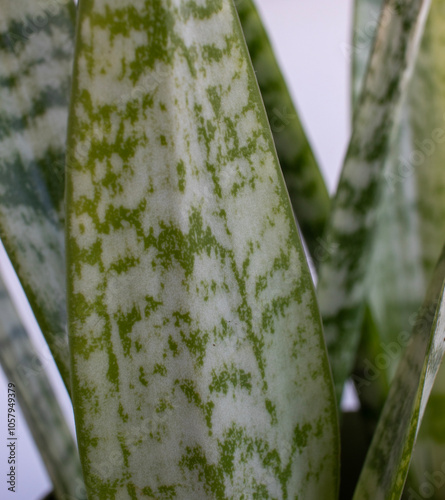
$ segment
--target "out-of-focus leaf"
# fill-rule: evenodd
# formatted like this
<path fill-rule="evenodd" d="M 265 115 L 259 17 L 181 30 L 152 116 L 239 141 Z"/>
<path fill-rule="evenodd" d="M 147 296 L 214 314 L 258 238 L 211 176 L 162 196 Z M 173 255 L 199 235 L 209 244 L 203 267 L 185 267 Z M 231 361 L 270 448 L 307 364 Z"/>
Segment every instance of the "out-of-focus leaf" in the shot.
<path fill-rule="evenodd" d="M 367 388 L 359 394 L 363 406 L 373 407 L 372 413 L 378 414 L 381 407 L 378 400 L 366 400 L 366 390 L 375 390 L 374 372 L 376 382 L 386 377 L 392 378 L 418 309 L 426 290 L 426 284 L 431 276 L 433 266 L 444 240 L 443 232 L 437 230 L 445 218 L 445 173 L 443 166 L 445 159 L 445 75 L 441 64 L 444 45 L 443 30 L 445 26 L 445 1 L 439 0 L 433 2 L 411 82 L 399 121 L 398 129 L 385 170 L 384 196 L 378 220 L 372 262 L 369 269 L 370 281 L 370 304 L 379 332 L 381 353 L 361 352 L 360 363 L 370 365 L 368 377 L 360 378 L 361 386 Z M 420 494 L 423 487 L 428 498 L 442 499 L 444 490 L 437 487 L 437 477 L 431 482 L 432 474 L 440 475 L 445 458 L 444 447 L 440 437 L 443 432 L 438 425 L 444 419 L 440 411 L 445 373 L 442 368 L 438 375 L 413 454 L 413 459 L 405 495 Z M 359 61 L 366 53 L 366 42 L 371 48 L 373 20 L 378 19 L 379 0 L 361 0 L 356 3 L 357 31 L 354 44 L 354 76 L 357 89 L 364 63 Z"/>
<path fill-rule="evenodd" d="M 69 136 L 70 158 L 67 183 L 68 303 L 74 405 L 80 451 L 87 487 L 92 498 L 296 498 L 336 499 L 338 488 L 338 435 L 335 400 L 313 287 L 239 21 L 232 1 L 163 3 L 140 0 L 95 3 L 80 0 Z"/>
<path fill-rule="evenodd" d="M 236 0 L 236 5 L 254 69 L 270 124 L 277 152 L 295 214 L 309 251 L 316 266 L 323 259 L 326 251 L 323 245 L 322 237 L 330 209 L 330 201 L 327 189 L 303 129 L 288 89 L 277 62 L 269 40 L 258 13 L 252 0 Z"/>
<path fill-rule="evenodd" d="M 38 322 L 52 352 L 65 384 L 69 391 L 69 358 L 66 328 L 64 232 L 64 210 L 63 205 L 64 183 L 64 157 L 73 47 L 74 3 L 63 1 L 42 7 L 40 3 L 26 0 L 4 0 L 0 9 L 0 235 L 25 291 Z"/>
<path fill-rule="evenodd" d="M 21 322 L 9 296 L 3 281 L 0 276 L 0 363 L 11 385 L 8 389 L 8 396 L 14 401 L 17 395 L 19 404 L 52 482 L 58 499 L 82 500 L 86 499 L 82 476 L 80 461 L 75 443 L 50 384 L 43 365 L 26 331 Z M 20 431 L 16 432 L 9 429 L 8 438 L 18 438 Z M 17 440 L 18 451 L 17 456 L 26 450 L 20 450 L 20 444 Z M 7 441 L 15 444 L 15 441 Z"/>
<path fill-rule="evenodd" d="M 382 186 L 383 166 L 388 155 L 394 121 L 406 89 L 407 77 L 414 63 L 419 39 L 422 32 L 429 5 L 429 1 L 411 0 L 403 3 L 393 0 L 387 0 L 383 7 L 389 12 L 388 21 L 379 25 L 377 35 L 377 42 L 374 47 L 359 103 L 354 115 L 354 127 L 335 199 L 325 239 L 336 244 L 320 267 L 318 287 L 318 296 L 338 400 L 342 393 L 344 383 L 352 370 L 358 346 L 366 297 L 366 277 L 371 254 L 372 244 Z"/>
<path fill-rule="evenodd" d="M 411 458 L 412 451 L 433 383 L 440 366 L 445 347 L 445 302 L 444 298 L 445 258 L 445 248 L 435 271 L 424 302 L 413 330 L 410 342 L 399 364 L 386 401 L 354 496 L 354 500 L 395 500 L 401 497 Z"/>
<path fill-rule="evenodd" d="M 426 285 L 429 280 L 445 239 L 443 231 L 438 230 L 445 219 L 445 173 L 443 166 L 445 159 L 445 75 L 441 63 L 445 42 L 443 31 L 445 24 L 445 1 L 439 0 L 433 2 L 411 82 L 400 119 L 398 134 L 391 148 L 391 154 L 385 170 L 384 196 L 378 221 L 373 260 L 370 269 L 370 304 L 383 344 L 399 343 L 398 336 L 409 328 L 426 292 Z M 393 374 L 396 357 L 389 367 L 389 377 Z"/>

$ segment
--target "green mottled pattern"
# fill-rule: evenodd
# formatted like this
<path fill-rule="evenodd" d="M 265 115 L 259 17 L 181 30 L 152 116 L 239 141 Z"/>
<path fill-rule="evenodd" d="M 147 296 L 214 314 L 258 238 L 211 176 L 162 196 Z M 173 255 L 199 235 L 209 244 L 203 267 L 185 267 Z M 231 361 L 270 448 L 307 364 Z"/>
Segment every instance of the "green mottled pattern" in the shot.
<path fill-rule="evenodd" d="M 69 137 L 70 156 L 67 181 L 68 305 L 74 404 L 80 452 L 90 498 L 123 499 L 149 498 L 166 499 L 336 498 L 338 487 L 338 442 L 335 401 L 314 292 L 251 64 L 233 3 L 229 1 L 80 1 Z"/>
<path fill-rule="evenodd" d="M 392 10 L 388 21 L 380 25 L 377 34 L 377 38 L 357 110 L 354 116 L 354 129 L 351 138 L 325 239 L 335 244 L 320 266 L 318 296 L 337 394 L 340 399 L 344 383 L 352 369 L 360 336 L 360 328 L 363 317 L 366 287 L 365 278 L 369 262 L 372 238 L 376 221 L 376 215 L 381 188 L 382 170 L 388 151 L 394 118 L 405 90 L 407 81 L 406 77 L 414 61 L 419 37 L 422 32 L 429 5 L 429 1 L 411 0 L 403 3 L 393 0 L 388 0 L 384 7 Z"/>
<path fill-rule="evenodd" d="M 73 4 L 62 0 L 42 6 L 37 2 L 22 0 L 3 0 L 0 9 L 0 236 L 18 274 L 37 319 L 54 356 L 65 383 L 69 389 L 69 361 L 66 325 L 63 212 L 64 174 L 64 155 L 66 136 L 67 111 L 73 48 Z"/>
<path fill-rule="evenodd" d="M 419 313 L 409 345 L 401 360 L 384 407 L 354 496 L 354 500 L 395 500 L 400 498 L 408 471 L 414 444 L 435 377 L 439 369 L 445 348 L 445 315 L 444 306 L 445 248 L 437 266 L 424 303 Z"/>
<path fill-rule="evenodd" d="M 266 32 L 252 0 L 236 0 L 236 5 L 251 58 L 268 117 L 281 166 L 296 218 L 310 253 L 316 265 L 324 258 L 325 249 L 322 238 L 329 212 L 330 202 L 327 189 L 301 124 L 287 87 L 276 60 Z"/>
<path fill-rule="evenodd" d="M 0 362 L 9 382 L 15 383 L 15 389 L 20 406 L 53 485 L 58 499 L 82 500 L 86 498 L 79 458 L 75 443 L 45 372 L 45 368 L 16 312 L 2 279 L 0 277 Z M 17 439 L 21 436 L 20 426 L 18 428 Z M 20 450 L 20 441 L 17 448 Z"/>

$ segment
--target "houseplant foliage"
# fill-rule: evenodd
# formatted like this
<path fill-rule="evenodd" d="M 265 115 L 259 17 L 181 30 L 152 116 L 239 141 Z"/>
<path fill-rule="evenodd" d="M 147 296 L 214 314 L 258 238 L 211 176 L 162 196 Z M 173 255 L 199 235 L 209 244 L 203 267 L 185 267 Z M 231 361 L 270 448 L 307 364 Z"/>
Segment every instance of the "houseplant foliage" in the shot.
<path fill-rule="evenodd" d="M 428 229 L 429 217 L 440 221 L 440 189 L 427 190 L 441 183 L 438 154 L 431 174 L 417 173 L 398 185 L 396 197 L 386 194 L 399 150 L 412 152 L 417 139 L 439 125 L 432 111 L 422 122 L 417 113 L 425 108 L 418 91 L 430 81 L 438 103 L 442 90 L 435 57 L 440 50 L 442 0 L 434 0 L 428 24 L 429 1 L 356 1 L 356 34 L 366 22 L 367 10 L 381 13 L 360 52 L 353 47 L 354 127 L 337 192 L 331 202 L 253 3 L 249 0 L 167 1 L 140 0 L 80 1 L 76 12 L 71 2 L 55 2 L 50 12 L 27 0 L 3 1 L 0 89 L 1 122 L 5 153 L 0 166 L 0 228 L 2 240 L 16 269 L 72 399 L 85 488 L 80 486 L 76 454 L 68 444 L 71 466 L 53 474 L 56 498 L 234 498 L 273 498 L 334 499 L 339 497 L 339 403 L 346 378 L 360 379 L 361 419 L 372 408 L 375 431 L 353 498 L 401 498 L 423 413 L 434 423 L 434 406 L 426 406 L 442 358 L 444 333 L 442 296 L 445 269 L 440 232 Z M 400 228 L 400 207 L 406 207 L 405 236 L 427 251 L 420 256 L 397 244 L 403 255 L 391 284 L 410 283 L 409 293 L 399 296 L 399 310 L 417 314 L 406 350 L 384 368 L 385 385 L 362 377 L 361 368 L 393 339 L 395 318 L 381 278 L 388 263 L 385 233 Z M 15 342 L 12 325 L 2 311 L 6 345 L 21 368 L 35 357 L 26 341 Z M 20 385 L 22 406 L 30 407 L 37 394 L 46 392 L 42 368 L 35 383 Z M 436 423 L 420 434 L 424 455 L 435 442 Z M 416 459 L 405 494 L 418 487 L 423 460 Z M 306 258 L 313 260 L 319 276 L 315 292 Z M 64 452 L 57 448 L 46 455 L 48 467 Z M 277 123 L 277 110 L 285 109 L 294 119 Z M 29 424 L 38 434 L 39 416 L 29 412 Z M 320 243 L 329 242 L 329 251 L 320 258 Z M 304 253 L 297 224 L 311 254 Z M 64 426 L 57 423 L 58 431 L 70 442 Z M 424 275 L 419 286 L 412 277 Z M 416 203 L 409 197 L 415 185 Z M 57 408 L 49 395 L 48 408 Z"/>

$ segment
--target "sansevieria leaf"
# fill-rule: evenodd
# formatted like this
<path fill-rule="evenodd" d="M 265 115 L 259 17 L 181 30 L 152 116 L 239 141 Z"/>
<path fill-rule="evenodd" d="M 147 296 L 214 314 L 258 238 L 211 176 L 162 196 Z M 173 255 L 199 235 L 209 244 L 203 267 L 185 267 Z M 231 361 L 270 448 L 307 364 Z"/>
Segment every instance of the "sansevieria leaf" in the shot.
<path fill-rule="evenodd" d="M 408 471 L 414 444 L 433 383 L 440 366 L 445 347 L 444 285 L 445 271 L 445 249 L 437 266 L 425 300 L 414 327 L 410 342 L 400 362 L 386 401 L 354 496 L 354 500 L 395 500 L 400 498 Z"/>
<path fill-rule="evenodd" d="M 376 41 L 357 108 L 354 115 L 354 127 L 324 240 L 332 242 L 332 250 L 321 264 L 319 273 L 318 296 L 338 400 L 342 393 L 344 383 L 352 370 L 359 341 L 366 296 L 366 277 L 381 190 L 382 171 L 388 152 L 394 120 L 406 87 L 408 74 L 413 65 L 430 1 L 412 0 L 401 3 L 395 0 L 387 0 L 383 7 L 392 10 L 388 21 L 379 25 Z"/>
<path fill-rule="evenodd" d="M 10 383 L 14 384 L 10 395 L 17 398 L 27 423 L 54 487 L 55 494 L 58 499 L 81 500 L 85 498 L 81 467 L 75 443 L 45 372 L 45 369 L 14 307 L 1 277 L 0 278 L 0 363 Z M 8 437 L 16 437 L 17 456 L 20 456 L 20 431 L 12 435 L 8 433 Z"/>
<path fill-rule="evenodd" d="M 254 74 L 232 0 L 156 2 L 149 0 L 104 0 L 92 2 L 80 0 L 69 133 L 67 193 L 68 307 L 74 406 L 81 459 L 90 498 L 187 498 L 230 499 L 273 498 L 336 498 L 338 489 L 338 437 L 335 401 L 314 292 Z"/>
<path fill-rule="evenodd" d="M 236 0 L 236 4 L 241 23 L 271 128 L 279 159 L 296 218 L 310 253 L 316 266 L 324 257 L 326 244 L 322 240 L 323 233 L 328 217 L 330 205 L 329 194 L 301 124 L 288 89 L 275 57 L 265 29 L 252 0 Z"/>
<path fill-rule="evenodd" d="M 0 9 L 0 236 L 18 275 L 66 385 L 69 391 L 69 360 L 66 327 L 64 233 L 64 209 L 63 205 L 65 144 L 73 48 L 74 6 L 70 1 L 62 1 L 42 7 L 40 3 L 28 0 L 3 0 Z"/>

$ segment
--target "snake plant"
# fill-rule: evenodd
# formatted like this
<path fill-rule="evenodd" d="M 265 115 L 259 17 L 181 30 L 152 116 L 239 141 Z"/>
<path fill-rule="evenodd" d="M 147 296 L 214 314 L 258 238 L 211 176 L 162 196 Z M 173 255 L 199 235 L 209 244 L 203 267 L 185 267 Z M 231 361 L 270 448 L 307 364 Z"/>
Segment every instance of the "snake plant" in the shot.
<path fill-rule="evenodd" d="M 0 235 L 71 397 L 75 417 L 78 451 L 74 449 L 46 383 L 43 365 L 31 383 L 20 382 L 21 401 L 53 481 L 55 499 L 259 499 L 344 500 L 417 498 L 424 489 L 425 458 L 441 449 L 441 383 L 433 387 L 445 348 L 444 300 L 445 260 L 442 237 L 444 132 L 440 105 L 445 86 L 440 60 L 445 0 L 356 0 L 351 53 L 353 101 L 352 133 L 337 191 L 331 200 L 253 0 L 79 0 L 77 8 L 68 0 L 43 5 L 29 0 L 1 0 L 0 67 Z M 14 364 L 25 367 L 33 356 L 23 328 L 12 328 L 9 301 L 3 289 L 0 320 L 2 363 L 10 379 L 20 379 Z M 340 404 L 345 383 L 352 376 L 361 404 L 352 427 Z M 51 414 L 62 443 L 47 450 L 41 437 L 45 412 Z M 345 458 L 348 454 L 362 467 L 359 476 L 349 472 Z M 407 171 L 405 157 L 420 159 L 419 147 L 424 159 Z M 276 126 L 277 108 L 293 117 Z M 330 241 L 330 251 L 319 259 L 321 241 Z M 308 262 L 315 263 L 315 286 Z M 431 155 L 423 150 L 433 142 Z M 63 467 L 56 467 L 63 451 Z"/>

